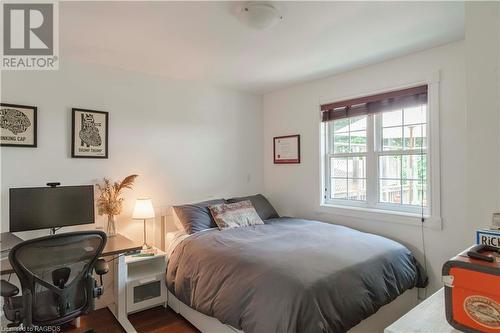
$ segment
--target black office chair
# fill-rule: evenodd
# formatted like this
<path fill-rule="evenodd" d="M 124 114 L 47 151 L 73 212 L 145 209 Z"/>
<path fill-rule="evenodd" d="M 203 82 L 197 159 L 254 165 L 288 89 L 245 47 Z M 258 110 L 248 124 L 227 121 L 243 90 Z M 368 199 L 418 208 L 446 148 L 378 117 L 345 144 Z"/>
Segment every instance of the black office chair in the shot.
<path fill-rule="evenodd" d="M 10 322 L 9 327 L 21 326 L 23 330 L 33 331 L 34 327 L 51 327 L 63 325 L 94 309 L 94 298 L 98 297 L 103 294 L 102 276 L 108 272 L 109 268 L 107 263 L 103 259 L 99 259 L 107 240 L 106 234 L 101 231 L 95 230 L 59 234 L 25 241 L 13 247 L 9 254 L 9 260 L 20 281 L 23 296 L 16 296 L 19 292 L 18 288 L 5 280 L 1 280 L 1 295 L 4 299 L 3 309 L 6 317 Z M 93 278 L 93 271 L 100 276 L 100 286 Z"/>

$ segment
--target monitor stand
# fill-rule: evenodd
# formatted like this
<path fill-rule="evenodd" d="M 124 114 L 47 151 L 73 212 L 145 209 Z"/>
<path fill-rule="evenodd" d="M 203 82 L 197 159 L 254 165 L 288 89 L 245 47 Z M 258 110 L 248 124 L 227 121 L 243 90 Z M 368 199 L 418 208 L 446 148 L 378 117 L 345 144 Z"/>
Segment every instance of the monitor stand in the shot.
<path fill-rule="evenodd" d="M 56 231 L 59 231 L 57 230 L 61 229 L 61 227 L 54 227 L 50 228 L 49 234 L 51 235 L 55 235 Z"/>

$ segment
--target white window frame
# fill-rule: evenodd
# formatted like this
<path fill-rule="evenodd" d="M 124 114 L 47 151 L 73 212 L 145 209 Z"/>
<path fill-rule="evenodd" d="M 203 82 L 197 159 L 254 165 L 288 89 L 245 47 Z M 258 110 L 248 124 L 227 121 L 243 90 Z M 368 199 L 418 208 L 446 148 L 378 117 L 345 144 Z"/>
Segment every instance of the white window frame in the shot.
<path fill-rule="evenodd" d="M 377 156 L 395 153 L 393 151 L 389 152 L 377 151 L 374 140 L 380 138 L 380 133 L 372 132 L 380 130 L 380 126 L 373 126 L 377 115 L 367 115 L 367 152 L 362 154 L 366 157 L 366 165 L 376 165 L 376 168 L 366 168 L 367 196 L 367 201 L 360 201 L 341 199 L 330 199 L 330 186 L 326 184 L 330 181 L 330 155 L 327 150 L 328 140 L 325 122 L 320 124 L 320 191 L 320 202 L 318 211 L 322 213 L 330 213 L 352 218 L 416 225 L 422 225 L 422 208 L 417 206 L 383 203 L 378 202 L 378 172 L 379 165 Z M 366 96 L 428 84 L 427 121 L 427 148 L 424 152 L 427 156 L 427 193 L 428 207 L 424 208 L 424 226 L 435 229 L 441 229 L 440 190 L 440 167 L 439 150 L 440 146 L 439 133 L 439 71 L 431 75 L 427 80 L 365 93 L 355 96 L 337 98 L 332 101 L 338 101 Z M 401 151 L 401 154 L 420 154 L 420 149 L 409 151 Z M 329 103 L 333 100 L 330 99 L 321 104 Z M 346 156 L 357 156 L 355 154 L 346 154 Z"/>

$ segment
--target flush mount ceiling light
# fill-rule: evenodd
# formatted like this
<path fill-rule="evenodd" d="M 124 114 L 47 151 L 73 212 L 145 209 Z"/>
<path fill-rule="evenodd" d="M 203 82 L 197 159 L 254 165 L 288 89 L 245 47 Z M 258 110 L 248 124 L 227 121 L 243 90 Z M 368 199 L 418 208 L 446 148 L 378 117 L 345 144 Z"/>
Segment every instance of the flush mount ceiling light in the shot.
<path fill-rule="evenodd" d="M 283 17 L 277 9 L 272 5 L 268 3 L 260 2 L 248 2 L 242 6 L 239 15 L 239 20 L 243 23 L 255 29 L 263 30 L 271 27 L 275 25 L 283 19 Z"/>

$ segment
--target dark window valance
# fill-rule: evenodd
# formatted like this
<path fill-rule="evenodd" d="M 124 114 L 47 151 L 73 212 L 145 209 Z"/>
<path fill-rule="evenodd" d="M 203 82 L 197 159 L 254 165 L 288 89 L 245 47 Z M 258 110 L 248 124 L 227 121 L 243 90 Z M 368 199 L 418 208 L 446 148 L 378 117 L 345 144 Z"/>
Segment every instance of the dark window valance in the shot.
<path fill-rule="evenodd" d="M 321 105 L 321 113 L 323 122 L 363 115 L 366 115 L 399 109 L 413 107 L 427 103 L 427 97 L 428 85 L 414 87 L 396 91 L 347 100 Z"/>

